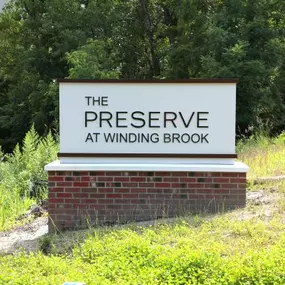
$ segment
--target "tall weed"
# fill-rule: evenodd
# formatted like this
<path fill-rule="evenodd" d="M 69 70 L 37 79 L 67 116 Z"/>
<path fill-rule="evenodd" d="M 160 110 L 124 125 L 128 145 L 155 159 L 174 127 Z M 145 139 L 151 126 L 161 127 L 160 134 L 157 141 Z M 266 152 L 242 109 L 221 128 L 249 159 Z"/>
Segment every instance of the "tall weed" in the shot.
<path fill-rule="evenodd" d="M 15 148 L 12 154 L 7 154 L 5 155 L 0 151 L 0 225 L 0 230 L 8 226 L 4 226 L 8 220 L 11 221 L 22 212 L 35 200 L 40 200 L 47 197 L 47 174 L 44 170 L 44 165 L 56 159 L 56 155 L 58 151 L 58 145 L 50 133 L 46 137 L 42 138 L 38 135 L 33 126 L 30 131 L 25 135 L 22 148 L 18 144 Z"/>
<path fill-rule="evenodd" d="M 256 135 L 244 140 L 240 140 L 237 144 L 237 148 L 238 158 L 243 162 L 249 165 L 250 169 L 248 175 L 248 179 L 252 180 L 259 177 L 285 175 L 285 133 L 281 133 L 278 137 L 274 138 L 270 138 L 264 135 Z"/>

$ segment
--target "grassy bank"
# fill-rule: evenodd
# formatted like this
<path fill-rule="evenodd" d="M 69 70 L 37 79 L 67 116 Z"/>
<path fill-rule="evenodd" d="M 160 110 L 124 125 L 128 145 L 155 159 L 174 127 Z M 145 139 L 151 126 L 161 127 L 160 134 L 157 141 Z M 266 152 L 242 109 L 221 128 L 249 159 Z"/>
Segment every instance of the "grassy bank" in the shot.
<path fill-rule="evenodd" d="M 285 237 L 285 225 L 283 221 L 283 206 L 279 203 L 273 215 L 266 221 L 266 215 L 260 213 L 251 218 L 244 218 L 245 212 L 237 211 L 217 216 L 199 217 L 192 217 L 181 219 L 177 219 L 171 224 L 159 224 L 143 227 L 132 226 L 109 229 L 97 229 L 88 231 L 86 241 L 77 244 L 76 240 L 73 236 L 74 249 L 64 254 L 52 254 L 47 256 L 40 253 L 34 253 L 29 255 L 22 253 L 14 255 L 0 257 L 0 284 L 19 284 L 23 285 L 34 284 L 61 284 L 66 281 L 84 281 L 87 285 L 96 284 L 239 284 L 285 284 L 285 251 L 284 247 Z M 246 213 L 256 213 L 260 207 L 251 204 Z M 63 239 L 64 235 L 60 235 L 56 239 Z M 55 237 L 50 237 L 51 243 Z M 57 248 L 51 250 L 56 252 Z"/>
<path fill-rule="evenodd" d="M 246 208 L 228 213 L 221 213 L 215 216 L 192 216 L 184 218 L 178 218 L 171 222 L 157 222 L 153 225 L 139 226 L 132 225 L 110 228 L 91 229 L 80 236 L 72 233 L 62 233 L 56 236 L 47 236 L 41 241 L 42 249 L 48 255 L 38 252 L 29 254 L 21 253 L 0 257 L 0 284 L 17 284 L 22 285 L 39 284 L 61 284 L 66 281 L 84 281 L 87 285 L 96 284 L 235 284 L 285 284 L 285 251 L 284 247 L 285 237 L 285 182 L 281 181 L 258 186 L 264 196 L 248 203 Z M 256 137 L 238 143 L 237 150 L 240 159 L 251 167 L 249 178 L 284 174 L 285 136 L 281 135 L 277 138 Z M 22 195 L 24 187 L 5 188 L 10 190 L 8 197 L 2 185 L 0 191 L 10 199 L 0 199 L 1 205 L 7 201 L 5 226 L 9 220 L 9 210 L 13 205 L 12 197 L 18 197 L 15 205 L 19 205 L 10 223 L 33 200 Z M 2 168 L 11 173 L 7 181 L 13 181 L 13 165 L 18 165 L 17 169 L 23 169 L 16 174 L 24 176 L 26 166 L 20 167 L 20 161 L 27 161 L 19 151 L 14 157 L 2 164 Z M 35 162 L 24 163 L 36 172 L 38 168 L 33 166 Z M 35 152 L 32 161 L 36 161 L 36 152 L 42 155 L 42 146 Z M 56 153 L 56 146 L 53 141 L 51 149 Z M 5 212 L 1 206 L 0 211 Z M 10 189 L 15 189 L 14 194 Z M 45 176 L 39 176 L 42 180 Z"/>
<path fill-rule="evenodd" d="M 285 175 L 285 133 L 283 133 L 275 138 L 269 138 L 265 136 L 260 135 L 254 136 L 248 139 L 242 140 L 237 143 L 237 151 L 239 160 L 240 160 L 250 166 L 250 170 L 248 174 L 248 179 L 251 180 L 262 177 L 273 176 Z"/>

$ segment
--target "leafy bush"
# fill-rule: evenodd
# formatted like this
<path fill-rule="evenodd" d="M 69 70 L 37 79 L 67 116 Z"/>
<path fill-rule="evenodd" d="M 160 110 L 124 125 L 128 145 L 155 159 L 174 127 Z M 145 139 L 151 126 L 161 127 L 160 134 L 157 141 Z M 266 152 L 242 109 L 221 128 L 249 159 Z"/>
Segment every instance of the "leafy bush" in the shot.
<path fill-rule="evenodd" d="M 22 212 L 26 210 L 35 200 L 40 200 L 47 197 L 47 174 L 44 170 L 44 166 L 49 162 L 55 160 L 58 149 L 58 145 L 55 141 L 50 132 L 46 137 L 42 138 L 38 135 L 33 126 L 24 139 L 22 149 L 18 144 L 15 148 L 12 154 L 4 154 L 0 152 L 0 206 L 0 230 L 9 227 L 8 225 Z"/>

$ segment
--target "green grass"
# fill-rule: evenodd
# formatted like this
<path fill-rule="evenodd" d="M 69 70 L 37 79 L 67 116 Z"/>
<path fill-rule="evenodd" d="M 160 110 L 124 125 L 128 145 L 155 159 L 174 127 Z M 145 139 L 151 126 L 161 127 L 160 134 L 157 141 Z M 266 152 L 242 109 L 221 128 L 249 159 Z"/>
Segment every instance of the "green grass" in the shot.
<path fill-rule="evenodd" d="M 154 225 L 142 227 L 132 225 L 92 229 L 75 233 L 61 233 L 57 235 L 48 235 L 41 239 L 42 250 L 48 254 L 40 252 L 28 254 L 23 252 L 0 257 L 0 284 L 26 285 L 35 284 L 61 284 L 66 281 L 82 281 L 89 285 L 96 284 L 237 284 L 285 284 L 285 196 L 285 181 L 279 181 L 257 186 L 253 190 L 263 189 L 268 201 L 263 203 L 258 201 L 251 202 L 243 209 L 211 216 L 190 216 L 186 218 L 177 218 L 171 223 L 157 221 Z M 264 136 L 257 136 L 238 143 L 237 150 L 240 159 L 251 167 L 248 177 L 252 180 L 257 177 L 285 174 L 285 135 L 281 134 L 278 138 L 270 139 Z M 38 166 L 34 165 L 35 161 L 25 162 L 28 158 L 16 151 L 13 159 L 2 164 L 2 178 L 4 171 L 11 172 L 2 182 L 0 189 L 0 202 L 7 207 L 0 207 L 0 214 L 4 213 L 1 221 L 7 226 L 15 224 L 15 218 L 32 200 L 23 195 L 26 183 L 33 180 L 25 171 L 28 165 L 29 173 L 36 173 Z M 18 169 L 17 175 L 24 177 L 17 185 L 13 175 L 13 169 Z M 19 197 L 13 202 L 14 196 Z M 9 163 L 11 170 L 7 169 Z M 3 187 L 5 181 L 6 188 Z"/>
<path fill-rule="evenodd" d="M 18 220 L 19 215 L 25 212 L 34 202 L 34 200 L 27 197 L 22 197 L 21 199 L 16 188 L 14 191 L 7 191 L 3 189 L 0 184 L 0 231 L 7 230 L 11 228 L 22 224 L 28 220 Z"/>
<path fill-rule="evenodd" d="M 233 216 L 238 214 L 238 212 L 212 217 L 191 217 L 183 219 L 177 219 L 172 225 L 166 224 L 158 224 L 153 226 L 143 227 L 130 226 L 113 229 L 102 229 L 90 230 L 85 241 L 75 246 L 69 254 L 60 254 L 44 255 L 40 253 L 35 253 L 28 255 L 24 253 L 0 257 L 0 284 L 61 284 L 66 281 L 85 281 L 88 285 L 95 284 L 253 284 L 285 284 L 285 226 L 280 213 L 266 223 L 259 217 L 239 221 Z"/>
<path fill-rule="evenodd" d="M 245 140 L 239 141 L 237 145 L 237 151 L 239 160 L 247 164 L 250 168 L 248 175 L 248 179 L 251 180 L 262 177 L 273 176 L 285 175 L 285 133 L 282 133 L 281 135 L 275 138 L 271 139 L 263 135 L 255 136 Z"/>

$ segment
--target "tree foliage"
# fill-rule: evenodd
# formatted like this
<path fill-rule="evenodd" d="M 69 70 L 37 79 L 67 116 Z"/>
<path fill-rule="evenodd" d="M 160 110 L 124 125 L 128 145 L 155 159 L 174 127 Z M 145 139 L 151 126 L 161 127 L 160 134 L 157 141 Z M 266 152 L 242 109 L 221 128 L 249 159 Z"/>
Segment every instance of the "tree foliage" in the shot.
<path fill-rule="evenodd" d="M 219 78 L 230 77 L 239 78 L 237 101 L 237 128 L 242 135 L 248 130 L 266 130 L 276 134 L 285 127 L 284 111 L 285 95 L 285 2 L 277 0 L 234 0 L 106 0 L 11 0 L 0 15 L 0 143 L 6 151 L 11 150 L 24 135 L 34 122 L 38 134 L 44 135 L 51 129 L 57 128 L 58 114 L 58 89 L 55 83 L 55 78 L 104 78 L 143 79 L 165 78 L 169 79 L 207 77 Z"/>

